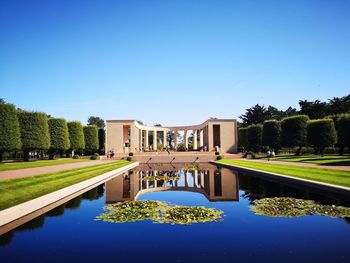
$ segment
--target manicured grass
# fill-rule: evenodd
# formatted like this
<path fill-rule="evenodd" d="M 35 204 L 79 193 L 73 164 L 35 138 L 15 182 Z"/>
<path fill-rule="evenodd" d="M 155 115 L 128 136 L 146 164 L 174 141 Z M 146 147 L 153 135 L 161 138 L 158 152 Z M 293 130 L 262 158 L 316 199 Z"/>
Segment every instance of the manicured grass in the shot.
<path fill-rule="evenodd" d="M 25 162 L 0 162 L 0 171 L 12 170 L 19 169 L 29 168 L 40 167 L 56 165 L 80 162 L 91 161 L 87 159 L 83 159 L 63 158 L 59 158 L 61 159 L 49 160 L 40 160 Z"/>
<path fill-rule="evenodd" d="M 350 156 L 348 155 L 344 156 L 334 155 L 324 155 L 324 158 L 319 155 L 305 155 L 301 156 L 291 155 L 279 155 L 277 156 L 276 156 L 275 160 L 283 161 L 298 162 L 313 163 L 323 165 L 350 165 Z M 260 159 L 266 159 L 268 158 L 264 157 Z"/>
<path fill-rule="evenodd" d="M 57 172 L 22 178 L 0 181 L 0 210 L 10 207 L 35 198 L 88 179 L 93 177 L 121 167 L 131 163 L 127 161 L 115 161 L 103 164 L 64 171 Z"/>
<path fill-rule="evenodd" d="M 221 159 L 218 163 L 230 164 L 248 168 L 250 168 L 270 172 L 285 175 L 317 181 L 332 184 L 348 187 L 350 187 L 350 171 L 336 170 L 310 167 L 292 166 L 281 164 L 249 161 L 243 160 Z"/>

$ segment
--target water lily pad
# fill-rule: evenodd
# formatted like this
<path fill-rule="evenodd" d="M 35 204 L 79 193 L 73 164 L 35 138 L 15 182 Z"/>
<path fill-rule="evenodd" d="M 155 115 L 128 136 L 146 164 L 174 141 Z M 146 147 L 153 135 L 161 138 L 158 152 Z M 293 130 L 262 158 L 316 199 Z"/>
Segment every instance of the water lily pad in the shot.
<path fill-rule="evenodd" d="M 319 204 L 314 201 L 310 200 L 299 199 L 287 197 L 276 197 L 274 198 L 265 198 L 253 201 L 254 206 L 251 206 L 251 210 L 258 215 L 262 215 L 276 217 L 298 217 L 317 214 L 318 215 L 333 217 L 350 217 L 350 208 L 346 207 L 331 205 L 325 205 Z"/>
<path fill-rule="evenodd" d="M 107 222 L 117 223 L 134 222 L 144 220 L 151 220 L 156 223 L 184 224 L 188 224 L 204 222 L 215 222 L 222 218 L 223 211 L 212 208 L 208 208 L 201 206 L 198 207 L 194 206 L 173 206 L 164 202 L 147 200 L 143 200 L 141 201 L 127 201 L 109 205 L 104 208 L 106 212 L 96 217 L 97 220 L 101 220 Z"/>

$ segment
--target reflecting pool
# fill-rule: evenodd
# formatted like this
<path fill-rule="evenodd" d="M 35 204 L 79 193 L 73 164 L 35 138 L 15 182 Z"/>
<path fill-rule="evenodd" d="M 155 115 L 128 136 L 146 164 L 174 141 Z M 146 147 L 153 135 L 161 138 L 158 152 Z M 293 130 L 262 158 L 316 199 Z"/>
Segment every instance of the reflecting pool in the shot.
<path fill-rule="evenodd" d="M 314 189 L 306 189 L 260 178 L 207 164 L 178 166 L 160 164 L 156 165 L 143 165 L 123 175 L 118 176 L 101 185 L 34 219 L 0 236 L 0 262 L 100 262 L 104 261 L 119 262 L 231 262 L 239 261 L 250 262 L 350 262 L 350 218 L 347 213 L 350 202 L 347 197 L 337 196 Z M 185 206 L 191 210 L 199 206 L 223 212 L 221 219 L 201 223 L 193 222 L 186 224 L 156 222 L 149 216 L 132 221 L 124 218 L 116 222 L 107 222 L 95 219 L 104 213 L 106 206 L 122 202 L 129 204 L 145 200 L 157 201 L 171 208 Z M 261 202 L 264 206 L 258 213 L 252 208 Z M 160 216 L 168 214 L 168 210 L 158 210 Z"/>

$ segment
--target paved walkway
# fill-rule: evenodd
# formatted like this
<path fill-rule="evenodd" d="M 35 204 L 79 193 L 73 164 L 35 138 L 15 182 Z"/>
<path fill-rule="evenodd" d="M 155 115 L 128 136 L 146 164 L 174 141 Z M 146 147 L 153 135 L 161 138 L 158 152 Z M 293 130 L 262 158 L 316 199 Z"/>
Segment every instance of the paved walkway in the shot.
<path fill-rule="evenodd" d="M 323 165 L 311 163 L 299 162 L 293 162 L 283 161 L 273 160 L 267 161 L 269 160 L 253 159 L 246 159 L 244 160 L 255 162 L 271 163 L 287 165 L 293 166 L 310 167 L 327 169 L 340 170 L 350 171 L 350 166 L 341 166 Z"/>
<path fill-rule="evenodd" d="M 109 161 L 103 160 L 98 160 L 94 161 L 80 162 L 75 163 L 63 164 L 49 166 L 30 168 L 12 170 L 4 171 L 0 171 L 0 180 L 13 179 L 26 177 L 41 174 L 53 172 L 63 171 L 78 168 L 96 165 L 108 162 Z"/>

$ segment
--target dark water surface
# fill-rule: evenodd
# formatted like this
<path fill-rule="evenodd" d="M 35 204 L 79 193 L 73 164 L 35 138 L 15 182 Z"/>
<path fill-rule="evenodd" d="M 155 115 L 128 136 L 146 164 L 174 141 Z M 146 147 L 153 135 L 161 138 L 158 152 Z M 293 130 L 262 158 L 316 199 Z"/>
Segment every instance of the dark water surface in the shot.
<path fill-rule="evenodd" d="M 349 201 L 342 197 L 335 198 L 326 193 L 290 187 L 279 183 L 267 181 L 247 174 L 239 174 L 234 171 L 209 165 L 202 165 L 198 171 L 191 170 L 186 172 L 179 167 L 164 166 L 142 167 L 132 173 L 119 176 L 100 186 L 68 202 L 0 237 L 0 262 L 156 262 L 310 262 L 350 262 L 350 218 L 337 218 L 315 215 L 292 218 L 273 217 L 257 215 L 249 209 L 253 200 L 268 197 L 290 197 L 314 200 L 320 203 L 346 206 L 350 207 Z M 185 225 L 155 224 L 150 221 L 143 221 L 131 223 L 108 223 L 94 219 L 103 212 L 103 207 L 108 203 L 135 199 L 140 200 L 158 200 L 177 205 L 203 206 L 215 208 L 224 211 L 223 221 Z M 144 180 L 145 176 L 154 175 L 161 176 L 166 173 L 169 177 L 180 175 L 180 181 L 160 181 L 156 183 Z"/>

